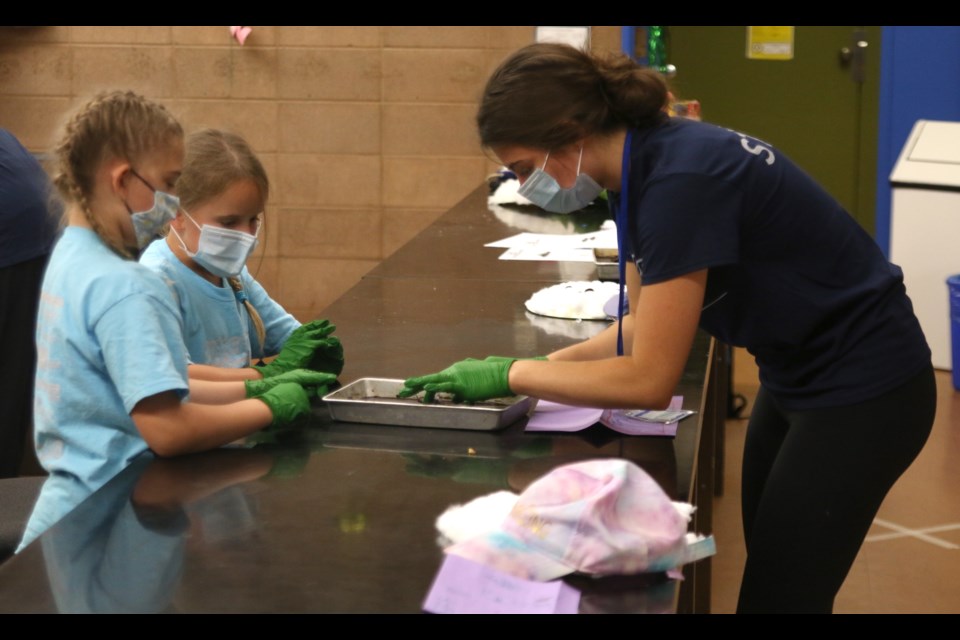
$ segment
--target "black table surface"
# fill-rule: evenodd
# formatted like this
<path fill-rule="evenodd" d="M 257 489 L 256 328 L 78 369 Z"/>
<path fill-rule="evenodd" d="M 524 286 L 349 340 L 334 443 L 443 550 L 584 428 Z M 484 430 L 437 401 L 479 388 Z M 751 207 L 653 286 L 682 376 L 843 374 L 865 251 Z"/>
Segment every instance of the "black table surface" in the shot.
<path fill-rule="evenodd" d="M 139 459 L 22 552 L 0 566 L 0 612 L 360 613 L 419 613 L 442 560 L 435 520 L 449 507 L 502 489 L 519 493 L 528 483 L 560 464 L 598 457 L 621 457 L 637 462 L 677 499 L 698 505 L 696 530 L 709 534 L 711 486 L 703 470 L 705 434 L 712 428 L 708 394 L 714 345 L 708 335 L 699 333 L 677 393 L 697 415 L 680 423 L 676 437 L 629 437 L 597 425 L 576 433 L 525 432 L 526 419 L 492 432 L 337 422 L 319 400 L 311 417 L 290 428 L 261 434 L 215 451 L 165 460 Z M 597 279 L 594 264 L 497 260 L 502 250 L 482 245 L 523 231 L 580 233 L 597 229 L 606 212 L 587 211 L 561 218 L 522 210 L 517 215 L 489 209 L 483 185 L 377 267 L 320 314 L 335 323 L 347 358 L 341 384 L 367 377 L 400 378 L 435 371 L 458 359 L 491 355 L 530 356 L 543 354 L 603 331 L 608 322 L 559 320 L 529 314 L 522 303 L 540 288 L 563 281 Z M 659 574 L 591 579 L 573 575 L 565 580 L 582 591 L 580 612 L 702 612 L 708 592 L 709 559 L 684 568 L 688 580 L 676 581 Z"/>

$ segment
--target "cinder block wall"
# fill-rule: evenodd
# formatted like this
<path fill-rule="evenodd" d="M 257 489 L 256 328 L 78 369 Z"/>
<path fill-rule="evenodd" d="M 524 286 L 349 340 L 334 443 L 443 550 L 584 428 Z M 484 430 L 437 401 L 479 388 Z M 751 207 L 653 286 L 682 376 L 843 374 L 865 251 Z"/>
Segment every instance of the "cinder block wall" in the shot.
<path fill-rule="evenodd" d="M 242 47 L 223 26 L 47 26 L 43 27 L 0 27 L 0 125 L 12 131 L 32 152 L 48 152 L 63 114 L 101 89 L 133 89 L 168 106 L 189 130 L 204 126 L 229 129 L 246 137 L 265 163 L 272 187 L 261 245 L 248 265 L 273 296 L 302 321 L 312 319 L 383 259 L 478 186 L 495 166 L 481 153 L 473 125 L 476 102 L 488 75 L 509 52 L 535 40 L 534 26 L 255 26 Z M 619 26 L 592 27 L 593 49 L 619 50 Z"/>

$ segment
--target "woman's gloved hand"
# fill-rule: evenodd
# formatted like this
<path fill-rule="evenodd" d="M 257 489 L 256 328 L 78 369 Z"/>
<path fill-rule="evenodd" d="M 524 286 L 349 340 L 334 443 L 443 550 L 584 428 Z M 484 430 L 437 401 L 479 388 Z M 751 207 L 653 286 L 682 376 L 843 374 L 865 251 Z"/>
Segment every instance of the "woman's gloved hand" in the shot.
<path fill-rule="evenodd" d="M 244 380 L 247 398 L 258 397 L 278 385 L 286 383 L 295 383 L 303 387 L 309 397 L 326 395 L 330 384 L 336 381 L 336 376 L 330 373 L 301 369 L 296 369 L 259 380 Z"/>
<path fill-rule="evenodd" d="M 409 397 L 424 390 L 424 403 L 432 403 L 439 392 L 452 394 L 454 403 L 466 402 L 471 403 L 496 398 L 514 395 L 508 384 L 508 371 L 515 359 L 504 358 L 495 361 L 468 359 L 456 363 L 437 373 L 406 379 L 398 397 Z"/>
<path fill-rule="evenodd" d="M 324 319 L 302 325 L 294 331 L 284 344 L 279 354 L 270 363 L 255 367 L 265 379 L 296 369 L 312 369 L 337 375 L 342 371 L 343 363 L 342 347 L 338 338 L 331 336 L 337 327 Z M 312 366 L 316 359 L 322 368 Z"/>
<path fill-rule="evenodd" d="M 270 427 L 278 427 L 292 422 L 302 417 L 310 414 L 311 409 L 310 394 L 304 387 L 294 382 L 285 382 L 274 386 L 255 398 L 265 403 L 271 410 L 273 417 Z"/>

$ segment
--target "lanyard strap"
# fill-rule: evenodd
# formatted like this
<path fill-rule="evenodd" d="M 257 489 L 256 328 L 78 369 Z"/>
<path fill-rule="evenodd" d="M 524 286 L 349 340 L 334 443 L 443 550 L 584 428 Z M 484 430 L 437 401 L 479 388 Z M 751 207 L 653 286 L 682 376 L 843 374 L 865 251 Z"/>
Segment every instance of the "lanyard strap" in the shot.
<path fill-rule="evenodd" d="M 632 137 L 632 130 L 627 128 L 623 151 L 621 177 L 621 188 L 619 196 L 615 222 L 617 229 L 618 255 L 619 285 L 617 355 L 622 357 L 623 353 L 622 323 L 624 304 L 625 280 L 625 258 L 627 251 L 627 229 L 628 193 L 631 143 Z"/>

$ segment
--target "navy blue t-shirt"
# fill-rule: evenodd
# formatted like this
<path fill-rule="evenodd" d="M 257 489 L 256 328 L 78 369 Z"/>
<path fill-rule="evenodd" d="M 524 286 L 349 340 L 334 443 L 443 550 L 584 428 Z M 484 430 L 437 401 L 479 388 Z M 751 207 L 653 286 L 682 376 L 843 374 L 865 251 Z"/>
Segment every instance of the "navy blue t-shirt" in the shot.
<path fill-rule="evenodd" d="M 16 264 L 50 253 L 53 244 L 62 207 L 59 198 L 54 195 L 47 175 L 35 157 L 7 130 L 0 128 L 0 268 Z"/>
<path fill-rule="evenodd" d="M 684 118 L 672 118 L 662 125 L 632 134 L 628 194 L 628 255 L 640 271 L 643 284 L 653 284 L 705 268 L 709 271 L 700 326 L 723 342 L 746 348 L 757 360 L 761 383 L 788 409 L 809 409 L 843 405 L 871 399 L 902 384 L 930 364 L 930 351 L 905 290 L 901 268 L 889 262 L 873 239 L 822 187 L 778 150 L 767 143 L 721 127 Z"/>

